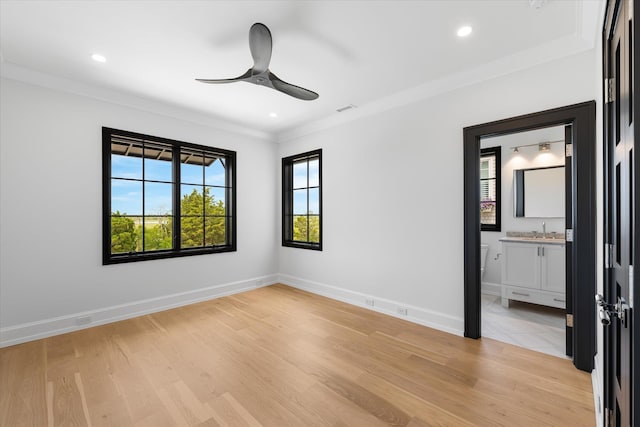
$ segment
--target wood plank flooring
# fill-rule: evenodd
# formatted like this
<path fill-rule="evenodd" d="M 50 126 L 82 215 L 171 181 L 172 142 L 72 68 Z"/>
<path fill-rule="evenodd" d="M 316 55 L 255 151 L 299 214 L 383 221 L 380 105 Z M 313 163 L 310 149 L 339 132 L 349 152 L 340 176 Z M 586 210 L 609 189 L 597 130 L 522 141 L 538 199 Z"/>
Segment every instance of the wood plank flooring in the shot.
<path fill-rule="evenodd" d="M 472 341 L 284 286 L 276 285 L 240 294 L 107 325 L 0 349 L 0 426 L 44 426 L 354 426 L 591 426 L 595 421 L 590 375 L 575 369 L 569 361 L 487 339 Z"/>

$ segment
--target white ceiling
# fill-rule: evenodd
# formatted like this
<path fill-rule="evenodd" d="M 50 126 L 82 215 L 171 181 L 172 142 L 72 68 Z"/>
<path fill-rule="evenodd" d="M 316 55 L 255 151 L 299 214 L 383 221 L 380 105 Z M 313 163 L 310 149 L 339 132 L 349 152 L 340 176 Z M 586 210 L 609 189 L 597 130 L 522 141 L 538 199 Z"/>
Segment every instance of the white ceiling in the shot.
<path fill-rule="evenodd" d="M 99 89 L 103 97 L 108 93 L 130 96 L 175 107 L 270 135 L 282 134 L 342 115 L 341 120 L 354 112 L 336 113 L 336 109 L 352 103 L 362 108 L 436 82 L 443 87 L 455 81 L 452 76 L 469 76 L 475 70 L 496 75 L 593 48 L 598 32 L 597 26 L 602 0 L 548 0 L 541 9 L 531 8 L 529 0 L 401 1 L 4 1 L 0 3 L 0 47 L 3 76 L 13 78 L 35 74 Z M 316 101 L 301 101 L 270 89 L 249 84 L 207 85 L 195 82 L 194 78 L 223 78 L 239 76 L 252 66 L 248 43 L 248 31 L 253 22 L 263 22 L 273 34 L 273 53 L 270 69 L 283 80 L 315 91 L 321 95 Z M 456 37 L 456 29 L 462 25 L 471 25 L 474 33 L 463 39 Z M 92 53 L 100 53 L 108 59 L 104 65 L 91 60 Z M 269 117 L 270 112 L 277 112 L 278 118 Z"/>

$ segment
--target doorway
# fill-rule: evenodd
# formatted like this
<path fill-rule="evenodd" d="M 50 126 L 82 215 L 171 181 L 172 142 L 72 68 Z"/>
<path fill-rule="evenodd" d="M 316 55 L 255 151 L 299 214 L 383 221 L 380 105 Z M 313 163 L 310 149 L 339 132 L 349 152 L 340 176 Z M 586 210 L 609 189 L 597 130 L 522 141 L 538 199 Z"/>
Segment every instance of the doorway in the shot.
<path fill-rule="evenodd" d="M 482 138 L 562 125 L 571 127 L 571 153 L 568 170 L 571 176 L 570 202 L 571 210 L 566 220 L 571 227 L 566 240 L 572 244 L 567 249 L 567 326 L 568 334 L 571 338 L 570 349 L 574 365 L 579 369 L 590 372 L 593 367 L 593 357 L 595 353 L 595 304 L 594 300 L 596 271 L 595 266 L 596 218 L 595 205 L 595 101 L 583 103 L 464 128 L 464 243 L 465 337 L 481 338 L 481 290 L 480 267 L 481 262 L 480 189 L 480 148 Z"/>
<path fill-rule="evenodd" d="M 565 237 L 566 221 L 566 201 L 571 202 L 564 187 L 571 188 L 570 174 L 566 174 L 567 152 L 565 140 L 571 140 L 571 130 L 560 125 L 551 127 L 482 138 L 480 164 L 481 267 L 481 328 L 483 336 L 539 352 L 565 358 L 572 345 L 567 345 L 566 320 L 566 263 L 567 243 Z"/>

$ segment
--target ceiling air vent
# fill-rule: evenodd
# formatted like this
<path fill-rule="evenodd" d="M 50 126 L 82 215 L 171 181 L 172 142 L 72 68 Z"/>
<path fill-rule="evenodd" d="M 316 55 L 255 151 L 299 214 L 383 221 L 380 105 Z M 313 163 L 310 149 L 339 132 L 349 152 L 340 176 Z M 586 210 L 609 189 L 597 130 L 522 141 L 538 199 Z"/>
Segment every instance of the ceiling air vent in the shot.
<path fill-rule="evenodd" d="M 349 105 L 339 108 L 335 111 L 339 112 L 343 112 L 352 109 L 356 108 L 358 107 L 352 104 L 349 104 Z"/>

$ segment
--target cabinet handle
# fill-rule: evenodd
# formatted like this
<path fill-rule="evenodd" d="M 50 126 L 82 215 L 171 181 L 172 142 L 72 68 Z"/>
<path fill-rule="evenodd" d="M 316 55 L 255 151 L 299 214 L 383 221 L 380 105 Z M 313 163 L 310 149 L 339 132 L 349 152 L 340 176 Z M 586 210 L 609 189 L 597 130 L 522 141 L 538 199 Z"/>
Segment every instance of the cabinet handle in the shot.
<path fill-rule="evenodd" d="M 512 294 L 515 295 L 524 296 L 529 297 L 530 295 L 531 294 L 524 293 L 513 291 L 512 290 Z"/>
<path fill-rule="evenodd" d="M 542 252 L 542 256 L 545 256 L 545 248 L 543 247 L 541 247 Z"/>
<path fill-rule="evenodd" d="M 563 299 L 553 298 L 554 301 L 558 302 L 562 302 L 563 303 L 567 301 Z"/>
<path fill-rule="evenodd" d="M 537 256 L 540 256 L 540 247 L 537 247 Z"/>

